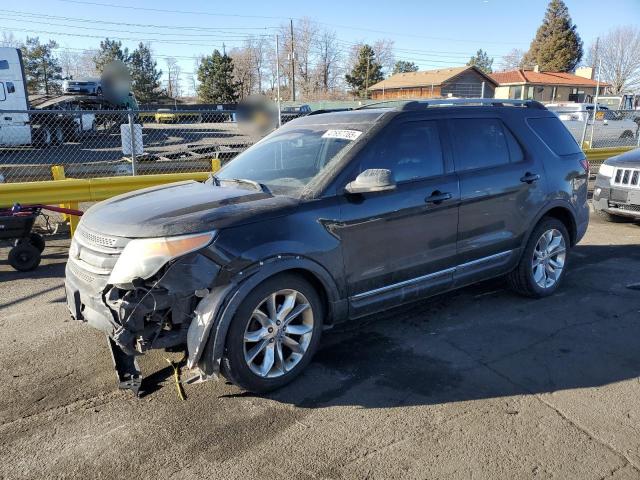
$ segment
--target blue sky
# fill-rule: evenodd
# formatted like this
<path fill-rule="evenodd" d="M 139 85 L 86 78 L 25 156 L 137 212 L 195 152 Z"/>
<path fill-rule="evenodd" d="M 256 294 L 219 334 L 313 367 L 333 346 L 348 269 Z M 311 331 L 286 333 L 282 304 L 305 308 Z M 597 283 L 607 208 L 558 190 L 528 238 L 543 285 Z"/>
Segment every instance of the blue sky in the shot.
<path fill-rule="evenodd" d="M 423 69 L 464 64 L 478 48 L 482 48 L 495 58 L 495 64 L 499 65 L 500 57 L 514 48 L 526 49 L 543 17 L 548 0 L 460 0 L 456 2 L 414 1 L 378 2 L 324 0 L 320 1 L 286 0 L 268 2 L 253 0 L 230 2 L 197 0 L 177 2 L 166 0 L 139 0 L 135 2 L 120 0 L 29 0 L 22 2 L 12 2 L 0 16 L 0 30 L 13 32 L 18 38 L 38 34 L 42 39 L 55 38 L 62 47 L 72 49 L 93 48 L 104 36 L 128 38 L 122 42 L 132 48 L 137 42 L 133 39 L 150 40 L 160 66 L 164 68 L 164 56 L 177 56 L 184 72 L 193 71 L 193 57 L 209 52 L 225 43 L 228 48 L 239 45 L 247 34 L 273 34 L 278 26 L 290 18 L 309 17 L 335 32 L 345 50 L 351 42 L 366 41 L 371 42 L 383 38 L 394 39 L 397 59 L 412 60 Z M 611 0 L 605 3 L 594 0 L 565 0 L 586 47 L 599 35 L 619 24 L 640 24 L 640 0 Z M 128 26 L 77 20 L 94 18 L 107 22 L 127 22 Z"/>

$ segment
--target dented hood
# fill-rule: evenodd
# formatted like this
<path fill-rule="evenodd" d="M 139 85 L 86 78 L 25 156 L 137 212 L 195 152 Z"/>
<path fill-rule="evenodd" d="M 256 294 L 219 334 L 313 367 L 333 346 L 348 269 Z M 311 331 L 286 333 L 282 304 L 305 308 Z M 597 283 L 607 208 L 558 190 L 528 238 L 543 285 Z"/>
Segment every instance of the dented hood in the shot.
<path fill-rule="evenodd" d="M 132 238 L 153 237 L 187 234 L 213 230 L 266 218 L 265 216 L 280 215 L 284 209 L 296 206 L 299 200 L 284 196 L 276 196 L 244 186 L 218 186 L 191 181 L 186 181 L 138 190 L 114 197 L 93 206 L 86 212 L 81 221 L 83 226 L 96 232 Z"/>

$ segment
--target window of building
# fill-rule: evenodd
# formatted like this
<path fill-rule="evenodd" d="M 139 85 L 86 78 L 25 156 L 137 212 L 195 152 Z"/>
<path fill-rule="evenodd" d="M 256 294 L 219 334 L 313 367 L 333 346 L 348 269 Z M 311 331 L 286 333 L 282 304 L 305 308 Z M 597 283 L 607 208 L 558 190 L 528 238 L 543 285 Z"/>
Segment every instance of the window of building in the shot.
<path fill-rule="evenodd" d="M 512 99 L 521 99 L 522 97 L 522 90 L 523 86 L 519 85 L 515 86 L 510 86 L 509 89 L 509 98 Z"/>

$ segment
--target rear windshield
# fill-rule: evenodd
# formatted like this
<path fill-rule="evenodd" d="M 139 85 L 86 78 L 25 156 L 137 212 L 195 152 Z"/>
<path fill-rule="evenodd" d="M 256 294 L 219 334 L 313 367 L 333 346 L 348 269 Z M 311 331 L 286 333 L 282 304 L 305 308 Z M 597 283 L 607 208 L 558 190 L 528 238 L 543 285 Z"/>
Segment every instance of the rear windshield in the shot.
<path fill-rule="evenodd" d="M 528 123 L 533 130 L 550 149 L 555 153 L 560 156 L 575 154 L 581 152 L 580 148 L 575 139 L 560 120 L 559 117 L 532 118 L 528 118 Z"/>

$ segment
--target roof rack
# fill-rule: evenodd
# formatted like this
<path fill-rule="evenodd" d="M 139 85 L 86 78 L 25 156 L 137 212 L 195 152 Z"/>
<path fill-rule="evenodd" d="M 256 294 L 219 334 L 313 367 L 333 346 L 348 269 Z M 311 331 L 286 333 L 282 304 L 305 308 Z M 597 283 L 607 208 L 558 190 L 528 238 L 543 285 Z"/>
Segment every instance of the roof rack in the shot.
<path fill-rule="evenodd" d="M 544 110 L 547 108 L 541 103 L 534 100 L 497 99 L 491 98 L 460 98 L 456 99 L 444 99 L 412 101 L 408 102 L 401 107 L 402 111 L 422 110 L 434 106 L 445 106 L 484 105 L 501 107 L 506 105 L 529 108 L 540 109 Z"/>

